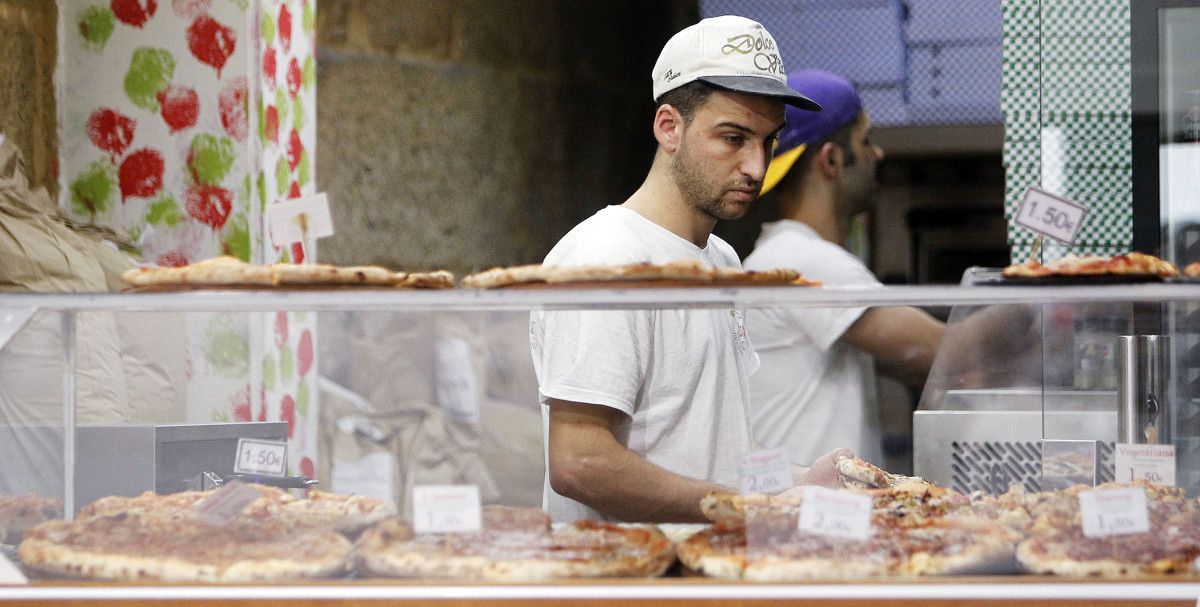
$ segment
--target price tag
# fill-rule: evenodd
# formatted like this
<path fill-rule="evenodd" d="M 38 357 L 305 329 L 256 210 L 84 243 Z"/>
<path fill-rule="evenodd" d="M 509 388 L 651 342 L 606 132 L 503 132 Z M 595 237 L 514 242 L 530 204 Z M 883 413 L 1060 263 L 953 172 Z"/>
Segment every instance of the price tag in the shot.
<path fill-rule="evenodd" d="M 193 507 L 193 512 L 204 522 L 212 526 L 223 527 L 231 523 L 248 505 L 261 497 L 260 493 L 250 486 L 237 481 L 232 481 L 214 490 L 207 496 Z"/>
<path fill-rule="evenodd" d="M 0 555 L 0 585 L 27 585 L 29 581 L 19 568 L 14 565 L 8 558 Z M 0 136 L 1 141 L 3 136 Z"/>
<path fill-rule="evenodd" d="M 1080 505 L 1082 529 L 1085 536 L 1093 538 L 1149 532 L 1149 524 L 1145 492 L 1141 487 L 1117 489 L 1104 489 L 1081 492 L 1078 497 Z"/>
<path fill-rule="evenodd" d="M 471 349 L 467 342 L 456 338 L 439 342 L 436 346 L 436 395 L 440 407 L 452 418 L 470 423 L 479 423 L 480 419 L 476 379 L 472 364 Z"/>
<path fill-rule="evenodd" d="M 332 235 L 334 231 L 326 192 L 280 202 L 267 206 L 267 221 L 272 241 L 276 246 L 287 247 L 292 243 L 302 241 L 308 238 L 318 238 Z"/>
<path fill-rule="evenodd" d="M 480 496 L 478 487 L 474 485 L 419 485 L 412 488 L 414 529 L 419 533 L 460 533 L 477 532 L 482 529 L 482 517 Z"/>
<path fill-rule="evenodd" d="M 240 438 L 237 447 L 237 455 L 233 469 L 233 473 L 248 474 L 253 474 L 279 477 L 286 476 L 287 450 L 286 442 L 261 439 Z"/>
<path fill-rule="evenodd" d="M 817 487 L 807 487 L 804 491 L 803 500 L 798 525 L 800 531 L 817 534 L 861 540 L 869 538 L 873 533 L 871 518 L 873 509 L 873 500 L 869 495 Z"/>
<path fill-rule="evenodd" d="M 785 450 L 780 448 L 753 451 L 742 455 L 739 460 L 739 481 L 741 494 L 777 494 L 794 486 L 791 463 Z"/>
<path fill-rule="evenodd" d="M 1078 203 L 1045 191 L 1035 186 L 1030 186 L 1013 220 L 1017 224 L 1056 240 L 1069 244 L 1073 243 L 1087 213 L 1087 208 Z"/>
<path fill-rule="evenodd" d="M 1146 480 L 1157 484 L 1175 486 L 1175 445 L 1139 444 L 1117 444 L 1115 458 L 1115 479 L 1120 481 Z"/>
<path fill-rule="evenodd" d="M 391 502 L 394 497 L 393 469 L 395 464 L 393 453 L 387 452 L 375 452 L 356 460 L 333 460 L 331 475 L 331 485 L 334 493 L 343 494 L 356 494 Z"/>

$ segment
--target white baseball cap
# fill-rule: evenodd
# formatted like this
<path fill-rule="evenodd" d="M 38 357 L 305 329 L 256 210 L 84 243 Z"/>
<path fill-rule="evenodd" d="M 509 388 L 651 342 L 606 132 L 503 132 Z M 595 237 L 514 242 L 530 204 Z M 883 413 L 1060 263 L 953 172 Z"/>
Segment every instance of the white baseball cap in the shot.
<path fill-rule="evenodd" d="M 727 15 L 705 19 L 676 33 L 665 45 L 652 71 L 654 100 L 658 100 L 664 94 L 685 84 L 699 80 L 724 89 L 779 98 L 789 105 L 808 110 L 820 110 L 819 104 L 787 86 L 787 75 L 774 38 L 760 23 L 740 16 Z"/>

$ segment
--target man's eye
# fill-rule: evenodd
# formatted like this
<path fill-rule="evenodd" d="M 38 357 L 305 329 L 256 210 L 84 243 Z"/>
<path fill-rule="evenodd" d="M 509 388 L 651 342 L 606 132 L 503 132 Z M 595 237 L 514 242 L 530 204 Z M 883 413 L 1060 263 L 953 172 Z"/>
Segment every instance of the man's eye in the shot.
<path fill-rule="evenodd" d="M 726 141 L 732 144 L 736 144 L 740 143 L 744 140 L 743 136 L 739 135 L 725 135 L 724 138 Z"/>

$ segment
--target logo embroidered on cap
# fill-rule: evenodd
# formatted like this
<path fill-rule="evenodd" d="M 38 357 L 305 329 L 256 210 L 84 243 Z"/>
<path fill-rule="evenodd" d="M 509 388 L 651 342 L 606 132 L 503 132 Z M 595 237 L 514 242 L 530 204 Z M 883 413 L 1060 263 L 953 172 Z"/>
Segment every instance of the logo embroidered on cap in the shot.
<path fill-rule="evenodd" d="M 754 53 L 753 61 L 756 68 L 765 72 L 787 77 L 780 55 L 776 51 L 775 42 L 760 31 L 756 36 L 752 34 L 743 34 L 731 37 L 727 39 L 721 50 L 724 55 L 729 55 L 735 53 L 746 55 Z"/>

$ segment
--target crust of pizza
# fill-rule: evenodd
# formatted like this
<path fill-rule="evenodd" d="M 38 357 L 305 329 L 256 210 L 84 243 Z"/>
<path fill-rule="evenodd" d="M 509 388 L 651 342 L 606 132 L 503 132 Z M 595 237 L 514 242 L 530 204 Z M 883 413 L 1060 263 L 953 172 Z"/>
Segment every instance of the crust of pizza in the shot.
<path fill-rule="evenodd" d="M 121 274 L 122 281 L 133 287 L 154 287 L 164 285 L 249 285 L 268 286 L 274 284 L 274 277 L 270 267 L 248 264 L 231 256 L 220 256 L 178 268 L 132 268 Z"/>
<path fill-rule="evenodd" d="M 532 582 L 564 578 L 645 577 L 662 575 L 674 560 L 674 547 L 661 531 L 653 525 L 614 525 L 592 521 L 579 521 L 555 530 L 544 527 L 541 521 L 511 513 L 490 514 L 485 506 L 484 531 L 474 534 L 417 534 L 408 522 L 397 518 L 390 518 L 367 530 L 356 543 L 353 557 L 356 570 L 363 575 L 406 578 L 442 578 Z"/>
<path fill-rule="evenodd" d="M 451 289 L 455 287 L 454 279 L 454 275 L 450 272 L 442 270 L 437 271 L 408 273 L 403 281 L 397 284 L 398 287 L 420 289 Z"/>
<path fill-rule="evenodd" d="M 1190 262 L 1192 263 L 1187 264 L 1183 270 L 1183 274 L 1189 277 L 1200 277 L 1200 261 Z"/>
<path fill-rule="evenodd" d="M 517 284 L 546 282 L 542 264 L 537 264 L 508 267 L 497 267 L 481 272 L 470 274 L 463 279 L 463 285 L 470 288 L 479 289 L 487 289 L 500 288 Z"/>
<path fill-rule="evenodd" d="M 403 284 L 407 277 L 405 272 L 395 272 L 379 266 L 353 266 L 343 267 L 325 264 L 274 264 L 269 266 L 274 276 L 274 285 L 310 285 L 317 284 L 340 285 L 360 285 L 383 286 Z"/>
<path fill-rule="evenodd" d="M 676 553 L 683 566 L 692 572 L 710 577 L 722 579 L 741 579 L 747 564 L 745 530 L 742 526 L 719 523 L 694 534 L 676 545 Z"/>
<path fill-rule="evenodd" d="M 743 285 L 753 286 L 766 285 L 813 285 L 814 281 L 804 281 L 799 272 L 788 268 L 780 268 L 764 270 L 741 270 L 721 267 L 714 270 L 713 283 L 720 285 L 738 286 Z"/>
<path fill-rule="evenodd" d="M 823 579 L 854 579 L 886 576 L 894 573 L 887 563 L 868 560 L 842 560 L 811 558 L 797 558 L 766 557 L 758 559 L 750 559 L 743 572 L 742 578 L 749 581 L 781 582 Z"/>

